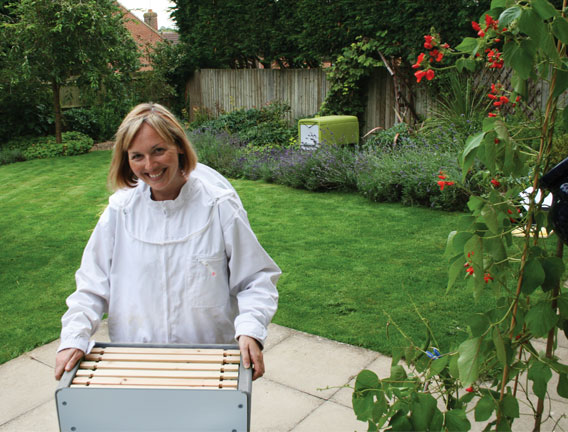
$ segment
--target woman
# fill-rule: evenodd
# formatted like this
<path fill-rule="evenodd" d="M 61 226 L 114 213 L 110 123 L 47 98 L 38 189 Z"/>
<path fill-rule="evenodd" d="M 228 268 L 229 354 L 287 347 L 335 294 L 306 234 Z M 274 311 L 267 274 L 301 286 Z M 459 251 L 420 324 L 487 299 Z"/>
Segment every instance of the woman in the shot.
<path fill-rule="evenodd" d="M 90 338 L 99 325 L 104 312 L 108 314 L 109 336 L 114 343 L 141 343 L 228 344 L 238 340 L 244 367 L 254 366 L 253 380 L 264 374 L 262 349 L 267 333 L 267 327 L 276 310 L 278 297 L 276 283 L 282 272 L 260 245 L 251 229 L 239 198 L 228 182 L 214 171 L 197 163 L 197 157 L 181 126 L 170 112 L 160 105 L 150 103 L 137 106 L 127 115 L 118 130 L 109 175 L 109 183 L 115 190 L 85 249 L 80 267 L 76 274 L 77 289 L 67 300 L 68 310 L 62 318 L 61 343 L 57 353 L 55 375 L 59 380 L 64 371 L 69 371 L 93 345 Z"/>

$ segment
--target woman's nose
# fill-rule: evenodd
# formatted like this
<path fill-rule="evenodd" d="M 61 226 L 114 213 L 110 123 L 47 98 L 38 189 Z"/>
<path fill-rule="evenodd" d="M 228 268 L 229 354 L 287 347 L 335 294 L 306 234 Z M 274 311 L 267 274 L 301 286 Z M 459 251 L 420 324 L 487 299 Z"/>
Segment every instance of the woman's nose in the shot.
<path fill-rule="evenodd" d="M 150 171 L 154 163 L 153 158 L 150 156 L 149 156 L 145 158 L 145 169 Z"/>

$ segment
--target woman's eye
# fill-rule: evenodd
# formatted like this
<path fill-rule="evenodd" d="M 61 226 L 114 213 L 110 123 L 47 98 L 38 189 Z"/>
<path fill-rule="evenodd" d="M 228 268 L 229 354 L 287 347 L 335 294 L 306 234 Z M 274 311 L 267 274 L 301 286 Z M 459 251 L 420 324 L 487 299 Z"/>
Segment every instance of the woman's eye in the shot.
<path fill-rule="evenodd" d="M 160 154 L 164 152 L 165 152 L 166 149 L 164 148 L 156 148 L 154 152 L 158 154 Z"/>
<path fill-rule="evenodd" d="M 131 155 L 131 160 L 139 160 L 141 157 L 141 155 L 137 154 L 133 154 L 135 155 Z"/>

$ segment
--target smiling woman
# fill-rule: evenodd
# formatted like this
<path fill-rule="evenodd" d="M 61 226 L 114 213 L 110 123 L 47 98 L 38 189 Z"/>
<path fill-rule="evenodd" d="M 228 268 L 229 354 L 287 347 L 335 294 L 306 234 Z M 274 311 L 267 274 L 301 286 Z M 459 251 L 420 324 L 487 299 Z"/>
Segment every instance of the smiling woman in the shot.
<path fill-rule="evenodd" d="M 278 295 L 276 285 L 281 271 L 261 246 L 251 228 L 237 193 L 219 174 L 202 165 L 197 168 L 197 157 L 180 124 L 170 112 L 161 105 L 149 103 L 137 106 L 125 117 L 118 131 L 108 180 L 116 191 L 111 197 L 85 249 L 80 267 L 76 274 L 77 289 L 67 300 L 68 309 L 62 319 L 61 343 L 57 354 L 55 375 L 58 380 L 65 370 L 70 371 L 79 359 L 93 347 L 90 338 L 97 328 L 104 313 L 108 314 L 110 340 L 123 343 L 231 344 L 238 340 L 244 367 L 254 366 L 253 380 L 264 374 L 264 364 L 261 350 L 267 335 L 267 327 L 276 311 Z"/>

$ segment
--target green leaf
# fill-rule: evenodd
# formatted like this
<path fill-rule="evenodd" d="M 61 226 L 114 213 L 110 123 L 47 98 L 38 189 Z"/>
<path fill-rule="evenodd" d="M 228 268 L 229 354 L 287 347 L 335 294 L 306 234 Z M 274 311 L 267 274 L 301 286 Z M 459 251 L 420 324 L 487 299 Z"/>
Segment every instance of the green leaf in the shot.
<path fill-rule="evenodd" d="M 495 261 L 499 262 L 505 260 L 507 257 L 507 252 L 505 247 L 503 243 L 503 239 L 500 237 L 491 237 L 485 239 L 484 244 L 484 249 Z"/>
<path fill-rule="evenodd" d="M 478 38 L 467 37 L 462 40 L 462 41 L 456 48 L 458 51 L 470 54 L 477 48 L 478 42 Z"/>
<path fill-rule="evenodd" d="M 409 419 L 405 416 L 399 416 L 397 417 L 393 416 L 390 423 L 391 429 L 389 429 L 395 432 L 399 431 L 402 432 L 407 432 L 411 430 L 412 430 L 412 425 Z"/>
<path fill-rule="evenodd" d="M 465 410 L 461 409 L 454 409 L 449 411 L 445 415 L 445 426 L 448 431 L 451 432 L 465 431 L 471 429 L 471 424 L 467 418 Z"/>
<path fill-rule="evenodd" d="M 358 420 L 366 421 L 371 417 L 374 404 L 374 396 L 380 394 L 377 390 L 379 389 L 380 385 L 377 375 L 373 372 L 368 370 L 363 370 L 357 376 L 355 384 L 355 390 L 352 396 L 352 403 L 354 412 L 356 415 Z"/>
<path fill-rule="evenodd" d="M 548 382 L 552 376 L 552 373 L 550 367 L 541 361 L 535 360 L 529 369 L 528 374 L 528 379 L 533 381 L 533 391 L 536 396 L 542 399 L 544 399 L 546 395 L 547 385 Z"/>
<path fill-rule="evenodd" d="M 513 418 L 519 418 L 520 414 L 518 401 L 515 397 L 510 394 L 506 394 L 503 399 L 501 403 L 501 408 L 503 413 L 506 417 Z"/>
<path fill-rule="evenodd" d="M 445 255 L 449 257 L 453 257 L 457 254 L 463 254 L 463 250 L 466 242 L 471 238 L 472 234 L 468 232 L 460 231 L 452 231 L 448 236 L 446 247 Z"/>
<path fill-rule="evenodd" d="M 526 315 L 525 322 L 529 330 L 533 335 L 535 337 L 543 337 L 555 326 L 558 321 L 558 317 L 548 301 L 544 301 L 533 305 Z"/>
<path fill-rule="evenodd" d="M 475 155 L 475 151 L 481 143 L 485 135 L 485 132 L 481 132 L 477 134 L 469 137 L 466 141 L 466 145 L 463 151 L 460 159 L 462 168 L 464 172 L 464 179 L 468 170 L 472 167 L 474 160 Z"/>
<path fill-rule="evenodd" d="M 560 284 L 564 270 L 564 264 L 562 259 L 558 257 L 552 256 L 550 257 L 546 257 L 539 260 L 543 269 L 545 273 L 545 279 L 542 284 L 542 290 L 547 291 L 552 290 Z"/>
<path fill-rule="evenodd" d="M 557 387 L 557 391 L 558 395 L 564 398 L 568 398 L 568 374 L 564 373 L 560 373 Z"/>
<path fill-rule="evenodd" d="M 492 0 L 491 4 L 490 9 L 505 8 L 507 4 L 507 0 Z"/>
<path fill-rule="evenodd" d="M 445 368 L 448 365 L 449 361 L 449 356 L 446 355 L 432 361 L 431 364 L 430 369 L 427 376 L 429 378 L 440 374 Z"/>
<path fill-rule="evenodd" d="M 532 0 L 531 5 L 540 17 L 544 20 L 546 20 L 554 16 L 558 16 L 559 14 L 555 7 L 546 0 Z"/>
<path fill-rule="evenodd" d="M 464 265 L 463 254 L 458 256 L 457 256 L 449 266 L 448 271 L 448 283 L 446 288 L 446 292 L 449 292 L 454 285 L 457 279 L 464 271 Z"/>
<path fill-rule="evenodd" d="M 507 364 L 507 356 L 506 352 L 505 343 L 500 331 L 498 327 L 494 327 L 493 331 L 492 338 L 495 348 L 497 357 L 502 364 L 505 365 Z"/>
<path fill-rule="evenodd" d="M 475 407 L 475 420 L 478 422 L 482 422 L 488 420 L 491 416 L 496 407 L 496 402 L 492 396 L 488 395 L 481 397 Z"/>
<path fill-rule="evenodd" d="M 530 258 L 527 262 L 524 269 L 523 275 L 522 286 L 521 285 L 522 292 L 528 295 L 532 294 L 538 286 L 539 287 L 544 282 L 546 277 L 545 272 L 539 260 L 538 259 Z"/>
<path fill-rule="evenodd" d="M 514 21 L 520 17 L 523 9 L 518 6 L 513 6 L 503 11 L 500 15 L 498 19 L 500 28 L 507 27 Z"/>
<path fill-rule="evenodd" d="M 558 303 L 559 315 L 564 319 L 568 319 L 568 293 L 562 293 L 558 298 Z"/>
<path fill-rule="evenodd" d="M 479 299 L 483 290 L 485 284 L 483 278 L 484 271 L 483 262 L 483 239 L 477 235 L 473 235 L 466 243 L 464 247 L 464 253 L 471 262 L 474 271 L 474 275 L 469 277 L 473 279 L 474 294 L 474 298 Z"/>
<path fill-rule="evenodd" d="M 527 98 L 527 88 L 528 88 L 526 79 L 522 79 L 517 73 L 513 73 L 512 77 L 511 78 L 511 84 L 515 93 L 519 94 L 525 101 Z"/>
<path fill-rule="evenodd" d="M 545 36 L 547 32 L 547 28 L 540 17 L 531 9 L 524 9 L 522 13 L 518 22 L 519 29 L 533 39 L 539 44 Z"/>
<path fill-rule="evenodd" d="M 482 124 L 482 128 L 483 132 L 489 132 L 493 130 L 494 130 L 496 120 L 495 119 L 495 118 L 486 117 L 483 121 Z"/>
<path fill-rule="evenodd" d="M 468 71 L 473 72 L 476 70 L 476 63 L 474 59 L 468 58 L 464 58 L 462 57 L 456 61 L 456 67 L 458 71 L 458 72 L 462 73 L 464 69 Z"/>
<path fill-rule="evenodd" d="M 415 393 L 412 395 L 411 406 L 411 413 L 410 420 L 412 424 L 412 430 L 421 431 L 430 430 L 430 425 L 437 409 L 437 401 L 431 394 L 423 393 Z"/>
<path fill-rule="evenodd" d="M 459 356 L 458 361 L 458 366 L 460 379 L 463 385 L 467 387 L 474 383 L 477 380 L 479 372 L 479 367 L 482 361 L 482 353 L 481 346 L 483 341 L 483 337 L 474 337 L 476 338 L 469 339 L 463 342 L 458 349 Z"/>
<path fill-rule="evenodd" d="M 522 79 L 526 80 L 530 77 L 534 66 L 534 62 L 535 52 L 533 42 L 526 39 L 519 44 L 514 41 L 509 42 L 504 45 L 503 52 L 503 57 L 504 59 Z"/>
<path fill-rule="evenodd" d="M 485 203 L 485 201 L 481 198 L 474 195 L 472 195 L 468 201 L 467 205 L 471 212 L 476 213 L 477 213 L 484 207 Z"/>
<path fill-rule="evenodd" d="M 501 232 L 499 221 L 497 213 L 494 207 L 490 204 L 486 204 L 483 208 L 481 212 L 481 216 L 483 220 L 489 229 L 492 233 L 497 234 Z"/>
<path fill-rule="evenodd" d="M 468 320 L 468 325 L 471 331 L 472 337 L 479 337 L 484 335 L 488 330 L 491 323 L 487 315 L 481 313 L 471 314 Z"/>
<path fill-rule="evenodd" d="M 399 365 L 393 365 L 395 366 L 391 366 L 391 374 L 388 380 L 390 381 L 392 385 L 401 386 L 399 385 L 404 385 L 404 381 L 406 381 L 407 377 L 406 371 L 405 370 L 403 366 Z"/>
<path fill-rule="evenodd" d="M 553 91 L 553 98 L 557 98 L 558 97 L 567 89 L 568 89 L 568 71 L 564 70 L 561 70 L 557 69 L 556 72 L 556 84 Z"/>
<path fill-rule="evenodd" d="M 564 44 L 568 44 L 568 23 L 565 17 L 557 16 L 552 23 L 552 31 L 555 36 Z"/>

